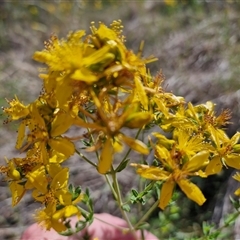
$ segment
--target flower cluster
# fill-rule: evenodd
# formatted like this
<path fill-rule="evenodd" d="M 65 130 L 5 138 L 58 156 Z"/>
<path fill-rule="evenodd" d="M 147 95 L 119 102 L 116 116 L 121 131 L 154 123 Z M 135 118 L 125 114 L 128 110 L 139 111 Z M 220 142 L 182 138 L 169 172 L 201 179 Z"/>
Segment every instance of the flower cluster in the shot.
<path fill-rule="evenodd" d="M 193 183 L 188 179 L 192 176 L 197 176 L 205 178 L 210 175 L 219 173 L 223 166 L 228 166 L 236 169 L 240 169 L 239 139 L 240 135 L 238 131 L 230 140 L 222 128 L 227 124 L 231 113 L 227 110 L 223 111 L 219 116 L 215 116 L 214 105 L 211 101 L 205 104 L 198 105 L 194 107 L 190 102 L 187 107 L 182 105 L 170 111 L 162 117 L 159 126 L 166 131 L 171 131 L 172 135 L 172 139 L 168 139 L 160 133 L 152 133 L 158 141 L 154 147 L 155 151 L 156 164 L 153 166 L 138 164 L 132 164 L 137 170 L 138 174 L 145 178 L 157 181 L 163 181 L 160 198 L 159 207 L 163 209 L 166 207 L 172 196 L 176 183 L 186 195 L 190 199 L 201 205 L 206 201 L 204 196 L 198 186 Z"/>
<path fill-rule="evenodd" d="M 67 219 L 73 215 L 81 216 L 81 212 L 77 204 L 84 196 L 68 187 L 69 169 L 61 165 L 75 153 L 82 154 L 75 146 L 74 141 L 81 140 L 85 145 L 86 151 L 97 151 L 97 164 L 88 160 L 101 175 L 120 170 L 113 167 L 114 155 L 122 151 L 125 145 L 143 155 L 149 155 L 149 147 L 143 142 L 133 137 L 131 131 L 123 131 L 123 129 L 136 129 L 140 131 L 146 127 L 158 126 L 166 132 L 172 132 L 172 138 L 168 139 L 162 134 L 156 132 L 152 134 L 157 140 L 156 145 L 150 139 L 150 144 L 155 152 L 155 160 L 152 166 L 138 163 L 132 163 L 138 174 L 145 178 L 163 182 L 160 198 L 159 207 L 163 209 L 167 206 L 177 183 L 186 196 L 200 205 L 206 200 L 200 189 L 190 180 L 191 176 L 205 177 L 220 172 L 223 166 L 227 166 L 240 169 L 239 141 L 240 133 L 236 133 L 230 140 L 222 129 L 227 125 L 231 114 L 226 110 L 216 117 L 214 110 L 214 104 L 210 102 L 195 106 L 190 103 L 186 104 L 184 98 L 163 90 L 162 83 L 164 78 L 161 72 L 153 78 L 145 65 L 156 60 L 154 57 L 142 58 L 141 53 L 135 54 L 125 46 L 125 38 L 122 34 L 122 25 L 120 21 L 113 21 L 109 28 L 101 22 L 97 28 L 93 22 L 91 26 L 91 34 L 87 35 L 82 31 L 71 32 L 66 39 L 61 40 L 53 35 L 49 41 L 45 42 L 45 49 L 34 54 L 34 59 L 47 65 L 39 77 L 43 80 L 43 87 L 41 93 L 36 100 L 26 106 L 16 98 L 8 102 L 9 107 L 2 109 L 8 117 L 7 122 L 16 120 L 20 122 L 16 144 L 16 148 L 27 153 L 24 158 L 14 158 L 7 161 L 7 166 L 0 166 L 0 172 L 5 174 L 12 194 L 12 205 L 15 206 L 21 199 L 27 190 L 31 190 L 33 199 L 43 204 L 43 208 L 37 212 L 37 221 L 41 223 L 48 229 L 53 228 L 60 233 L 67 229 Z M 79 130 L 79 135 L 70 137 L 66 134 L 72 126 Z M 84 135 L 82 129 L 86 130 Z"/>

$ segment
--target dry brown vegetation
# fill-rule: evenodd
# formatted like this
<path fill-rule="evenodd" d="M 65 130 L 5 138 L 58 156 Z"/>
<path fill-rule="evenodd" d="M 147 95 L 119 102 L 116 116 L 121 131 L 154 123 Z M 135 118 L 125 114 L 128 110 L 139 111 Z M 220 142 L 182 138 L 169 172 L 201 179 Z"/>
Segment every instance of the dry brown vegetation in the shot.
<path fill-rule="evenodd" d="M 125 27 L 124 34 L 127 39 L 127 45 L 137 53 L 141 40 L 145 40 L 144 56 L 153 54 L 160 60 L 149 66 L 153 73 L 162 70 L 166 78 L 164 85 L 167 90 L 183 96 L 194 104 L 211 100 L 218 104 L 218 110 L 229 107 L 233 113 L 232 125 L 228 128 L 230 135 L 239 129 L 240 123 L 239 119 L 240 113 L 240 83 L 239 79 L 240 47 L 240 17 L 239 13 L 240 3 L 226 3 L 222 1 L 209 3 L 192 1 L 192 4 L 178 4 L 173 7 L 167 6 L 161 1 L 138 1 L 121 1 L 117 4 L 106 1 L 105 5 L 100 9 L 93 7 L 93 0 L 86 6 L 81 5 L 79 1 L 0 1 L 0 8 L 0 104 L 6 107 L 5 98 L 12 98 L 15 94 L 26 103 L 34 99 L 41 89 L 41 81 L 38 77 L 38 68 L 43 67 L 34 62 L 31 58 L 35 50 L 40 50 L 44 47 L 43 43 L 53 32 L 63 38 L 70 30 L 83 29 L 88 30 L 89 23 L 101 21 L 108 24 L 115 19 L 121 19 Z M 13 209 L 11 205 L 11 198 L 6 182 L 0 181 L 0 233 L 1 239 L 19 239 L 22 230 L 33 221 L 32 215 L 36 206 L 30 196 L 26 196 L 19 205 Z M 76 156 L 68 164 L 72 170 L 72 181 L 76 184 L 87 184 L 93 191 L 93 198 L 97 199 L 95 208 L 96 212 L 108 211 L 116 215 L 114 202 L 103 185 L 100 177 L 94 175 L 87 165 L 78 165 L 79 160 Z M 3 125 L 0 129 L 0 141 L 1 157 L 0 164 L 4 163 L 4 156 L 12 157 L 18 154 L 14 149 L 16 124 Z M 127 190 L 134 184 L 135 180 L 130 171 L 120 178 Z M 210 194 L 210 204 L 203 209 L 208 212 L 208 219 L 212 218 L 211 214 L 216 198 Z M 225 175 L 217 179 L 218 183 L 226 179 Z"/>

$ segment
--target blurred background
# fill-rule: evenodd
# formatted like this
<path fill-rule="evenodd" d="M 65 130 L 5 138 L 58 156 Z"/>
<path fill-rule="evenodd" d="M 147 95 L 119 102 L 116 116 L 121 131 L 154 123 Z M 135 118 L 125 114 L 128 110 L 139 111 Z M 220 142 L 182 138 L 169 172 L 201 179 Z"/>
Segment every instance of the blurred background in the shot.
<path fill-rule="evenodd" d="M 33 53 L 44 48 L 44 41 L 49 39 L 52 34 L 56 34 L 61 38 L 66 36 L 69 31 L 84 29 L 90 34 L 89 26 L 91 22 L 104 22 L 107 26 L 114 20 L 121 19 L 124 26 L 124 34 L 127 40 L 126 45 L 137 53 L 141 40 L 145 42 L 143 56 L 153 55 L 157 57 L 158 61 L 148 65 L 153 75 L 162 70 L 166 79 L 164 83 L 165 90 L 184 97 L 195 104 L 202 103 L 210 100 L 217 103 L 216 111 L 226 108 L 230 108 L 232 112 L 232 122 L 227 131 L 230 136 L 239 130 L 240 122 L 240 83 L 239 79 L 240 69 L 240 1 L 175 0 L 137 0 L 133 1 L 109 0 L 75 0 L 64 1 L 60 0 L 24 1 L 17 0 L 13 1 L 0 0 L 0 106 L 7 106 L 5 98 L 10 99 L 16 94 L 21 101 L 28 103 L 36 98 L 41 90 L 41 81 L 38 77 L 38 69 L 43 66 L 31 60 Z M 229 170 L 203 181 L 197 180 L 207 199 L 206 203 L 201 207 L 187 200 L 185 196 L 178 194 L 177 200 L 163 213 L 158 210 L 151 216 L 151 225 L 149 229 L 161 239 L 184 239 L 191 238 L 192 234 L 201 237 L 201 227 L 203 220 L 220 224 L 225 215 L 232 210 L 228 197 L 237 187 L 234 181 L 229 176 L 233 173 Z M 0 183 L 0 235 L 2 239 L 19 239 L 21 233 L 33 220 L 32 214 L 37 206 L 28 194 L 15 209 L 11 207 L 11 196 L 7 187 L 7 183 L 2 179 Z M 67 164 L 72 170 L 71 180 L 74 184 L 87 185 L 92 191 L 96 203 L 95 212 L 109 212 L 115 215 L 119 214 L 113 201 L 100 176 L 95 176 L 88 166 L 83 164 L 79 165 L 79 160 L 76 156 Z M 1 154 L 0 163 L 5 164 L 4 156 L 10 158 L 18 154 L 14 149 L 17 127 L 15 123 L 0 126 L 0 150 Z M 123 191 L 131 189 L 138 181 L 130 170 L 119 176 L 123 187 Z M 239 224 L 226 229 L 227 239 L 237 239 Z M 2 123 L 4 116 L 0 116 Z"/>

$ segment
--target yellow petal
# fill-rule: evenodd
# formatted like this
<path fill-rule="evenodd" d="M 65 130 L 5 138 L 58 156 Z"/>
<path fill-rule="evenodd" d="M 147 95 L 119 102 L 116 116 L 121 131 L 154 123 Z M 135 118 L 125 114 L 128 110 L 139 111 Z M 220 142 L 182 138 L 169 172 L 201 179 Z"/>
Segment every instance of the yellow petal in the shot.
<path fill-rule="evenodd" d="M 185 170 L 189 172 L 194 172 L 198 170 L 202 167 L 207 165 L 209 161 L 209 152 L 204 150 L 196 154 L 183 166 L 182 170 Z"/>
<path fill-rule="evenodd" d="M 66 158 L 64 154 L 58 152 L 53 149 L 50 151 L 49 162 L 51 164 L 59 164 L 66 160 Z"/>
<path fill-rule="evenodd" d="M 200 170 L 198 171 L 197 171 L 195 175 L 198 176 L 199 176 L 203 178 L 207 178 L 209 176 L 206 174 L 207 173 L 201 170 Z"/>
<path fill-rule="evenodd" d="M 56 88 L 54 89 L 55 91 L 55 95 L 57 103 L 57 108 L 61 109 L 65 109 L 66 108 L 65 106 L 69 107 L 68 106 L 67 102 L 71 99 L 73 91 L 73 88 L 72 79 L 66 78 L 67 77 L 63 78 L 59 78 L 57 82 Z"/>
<path fill-rule="evenodd" d="M 52 219 L 51 226 L 56 232 L 62 232 L 67 230 L 67 228 L 63 223 L 58 220 Z"/>
<path fill-rule="evenodd" d="M 35 188 L 34 187 L 34 186 L 31 181 L 27 181 L 25 184 L 25 189 L 27 190 Z"/>
<path fill-rule="evenodd" d="M 98 169 L 99 173 L 104 174 L 111 168 L 111 166 L 113 158 L 114 150 L 112 144 L 112 142 L 110 138 L 107 138 L 106 142 L 104 144 L 101 154 L 98 166 Z"/>
<path fill-rule="evenodd" d="M 51 136 L 53 137 L 58 136 L 66 132 L 72 124 L 73 123 L 73 119 L 71 115 L 71 114 L 63 112 L 58 112 L 55 117 L 52 123 L 51 124 Z"/>
<path fill-rule="evenodd" d="M 7 173 L 8 177 L 9 177 L 13 180 L 20 180 L 21 178 L 20 172 L 16 169 L 13 161 L 11 159 L 8 163 L 8 167 L 9 169 Z"/>
<path fill-rule="evenodd" d="M 234 179 L 240 182 L 240 173 L 239 172 L 235 173 L 235 175 L 233 177 Z"/>
<path fill-rule="evenodd" d="M 236 132 L 232 138 L 231 139 L 231 145 L 236 145 L 238 143 L 240 136 L 240 132 Z"/>
<path fill-rule="evenodd" d="M 71 205 L 64 207 L 66 208 L 65 211 L 65 217 L 67 218 L 73 215 L 79 214 L 78 215 L 79 218 L 81 214 L 80 215 L 80 211 L 77 206 Z"/>
<path fill-rule="evenodd" d="M 172 169 L 174 168 L 175 164 L 171 157 L 170 153 L 165 147 L 158 145 L 156 145 L 155 150 L 155 154 L 158 159 L 163 165 L 171 168 Z"/>
<path fill-rule="evenodd" d="M 149 154 L 149 150 L 147 146 L 142 142 L 136 139 L 131 138 L 126 136 L 122 134 L 121 137 L 124 142 L 131 148 L 136 151 L 142 154 L 147 155 Z"/>
<path fill-rule="evenodd" d="M 39 202 L 44 203 L 45 199 L 45 197 L 41 192 L 40 193 L 38 189 L 34 189 L 32 192 L 32 196 L 35 200 Z"/>
<path fill-rule="evenodd" d="M 206 199 L 201 191 L 196 185 L 189 181 L 185 179 L 180 179 L 182 180 L 177 181 L 177 183 L 180 187 L 183 192 L 187 195 L 187 197 L 195 202 L 199 205 L 202 205 L 206 200 Z"/>
<path fill-rule="evenodd" d="M 112 46 L 109 44 L 108 44 L 97 50 L 88 56 L 83 59 L 82 64 L 85 66 L 90 66 L 94 64 L 100 63 L 104 63 L 105 61 L 109 61 L 110 58 L 112 62 L 115 57 L 114 54 L 110 53 L 110 51 L 113 46 Z"/>
<path fill-rule="evenodd" d="M 168 182 L 163 183 L 161 190 L 160 197 L 160 201 L 158 206 L 159 206 L 163 211 L 169 202 L 172 196 L 174 187 L 175 187 L 175 182 L 171 181 L 166 181 Z"/>
<path fill-rule="evenodd" d="M 43 104 L 38 100 L 30 104 L 30 108 L 29 106 L 31 118 L 34 120 L 34 124 L 35 124 L 39 127 L 43 129 L 46 129 L 45 122 L 41 115 L 39 111 L 43 106 Z"/>
<path fill-rule="evenodd" d="M 150 122 L 152 118 L 152 114 L 148 112 L 139 112 L 131 114 L 130 114 L 128 118 L 127 117 L 125 124 L 124 122 L 124 126 L 131 128 L 142 128 L 142 127 Z"/>
<path fill-rule="evenodd" d="M 60 189 L 62 190 L 57 190 L 54 195 L 59 201 L 60 204 L 63 205 L 70 205 L 72 202 L 72 194 L 65 189 Z"/>
<path fill-rule="evenodd" d="M 162 112 L 165 116 L 166 117 L 168 117 L 170 115 L 169 110 L 161 99 L 159 99 L 156 97 L 153 98 L 153 99 L 156 104 L 157 104 L 158 110 Z"/>
<path fill-rule="evenodd" d="M 79 216 L 80 212 L 79 210 L 76 206 L 72 205 L 68 205 L 70 206 L 67 206 L 63 208 L 60 210 L 56 211 L 53 215 L 53 219 L 56 220 L 60 219 L 64 217 L 68 218 L 68 217 L 78 214 Z"/>
<path fill-rule="evenodd" d="M 44 211 L 45 211 L 45 213 L 49 216 L 47 217 L 52 217 L 53 215 L 56 211 L 56 205 L 57 205 L 56 201 L 51 201 L 53 202 L 49 202 L 46 207 Z"/>
<path fill-rule="evenodd" d="M 140 79 L 140 76 L 136 76 L 134 79 L 135 83 L 135 85 L 137 93 L 139 100 L 140 101 L 142 105 L 144 110 L 148 110 L 148 98 L 146 92 Z"/>
<path fill-rule="evenodd" d="M 25 128 L 26 126 L 24 121 L 23 120 L 20 124 L 19 128 L 18 129 L 18 134 L 16 144 L 16 149 L 20 149 L 22 146 L 25 135 Z"/>
<path fill-rule="evenodd" d="M 115 139 L 113 143 L 114 152 L 122 152 L 123 150 L 123 144 L 119 141 L 117 140 L 119 139 Z"/>
<path fill-rule="evenodd" d="M 15 97 L 16 98 L 10 101 L 7 101 L 10 106 L 9 108 L 3 108 L 3 112 L 9 116 L 11 120 L 18 120 L 18 119 L 26 117 L 29 113 L 29 111 L 28 106 L 24 106 L 18 99 L 16 95 Z"/>
<path fill-rule="evenodd" d="M 77 80 L 83 81 L 87 83 L 92 83 L 98 81 L 99 77 L 100 76 L 98 76 L 91 71 L 86 68 L 83 68 L 76 70 L 71 76 L 72 79 Z"/>
<path fill-rule="evenodd" d="M 48 186 L 48 182 L 46 176 L 45 167 L 43 166 L 41 166 L 31 172 L 29 172 L 26 176 L 27 179 L 31 182 L 34 187 L 42 193 L 44 194 L 48 191 L 47 186 Z"/>
<path fill-rule="evenodd" d="M 165 148 L 170 149 L 173 145 L 174 143 L 175 145 L 175 140 L 170 139 L 166 138 L 163 134 L 156 132 L 155 132 L 151 134 L 157 138 L 157 142 L 161 144 L 160 145 L 164 146 Z"/>
<path fill-rule="evenodd" d="M 239 188 L 233 193 L 237 196 L 240 196 L 240 188 Z"/>
<path fill-rule="evenodd" d="M 56 163 L 51 163 L 46 166 L 47 171 L 52 178 L 53 178 L 63 169 L 60 164 Z"/>
<path fill-rule="evenodd" d="M 12 205 L 13 207 L 17 205 L 20 201 L 24 195 L 25 191 L 25 189 L 23 185 L 19 184 L 21 182 L 16 181 L 12 181 L 9 186 L 12 196 Z"/>
<path fill-rule="evenodd" d="M 41 150 L 39 151 L 40 153 L 39 160 L 42 160 L 43 165 L 45 165 L 49 163 L 49 156 L 46 145 L 45 141 L 41 141 L 43 142 L 37 142 L 36 145 L 36 149 L 37 149 Z"/>
<path fill-rule="evenodd" d="M 158 167 L 148 166 L 149 165 L 137 164 L 133 163 L 130 165 L 137 168 L 137 173 L 142 177 L 147 179 L 156 180 L 164 180 L 168 179 L 170 173 L 169 173 Z"/>
<path fill-rule="evenodd" d="M 72 155 L 73 155 L 75 151 L 75 147 L 73 143 L 69 140 L 66 138 L 57 138 L 53 139 L 50 139 L 48 142 L 49 146 L 53 149 L 60 153 L 64 154 L 66 158 L 68 158 Z"/>
<path fill-rule="evenodd" d="M 211 175 L 219 173 L 222 169 L 222 164 L 221 160 L 219 156 L 214 156 L 213 158 L 207 166 L 205 170 L 205 171 L 207 175 Z"/>
<path fill-rule="evenodd" d="M 96 30 L 97 37 L 98 35 L 101 40 L 108 38 L 106 39 L 110 40 L 114 40 L 117 39 L 117 36 L 115 32 L 102 23 L 101 23 L 97 31 Z"/>
<path fill-rule="evenodd" d="M 224 159 L 227 165 L 231 167 L 239 170 L 240 168 L 240 155 L 238 154 L 230 154 L 226 156 L 224 156 Z"/>
<path fill-rule="evenodd" d="M 69 176 L 69 170 L 68 168 L 64 168 L 59 172 L 57 173 L 53 179 L 51 184 L 51 188 L 56 189 L 58 189 L 66 187 L 68 182 Z"/>

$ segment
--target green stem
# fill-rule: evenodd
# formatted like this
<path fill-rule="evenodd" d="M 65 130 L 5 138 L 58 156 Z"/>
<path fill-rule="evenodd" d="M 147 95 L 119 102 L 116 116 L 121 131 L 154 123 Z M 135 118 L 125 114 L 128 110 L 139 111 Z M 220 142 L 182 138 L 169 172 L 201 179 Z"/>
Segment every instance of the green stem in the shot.
<path fill-rule="evenodd" d="M 97 218 L 95 214 L 94 216 L 94 219 L 96 219 L 101 222 L 113 227 L 122 231 L 127 231 L 128 229 L 129 228 L 118 226 L 116 226 L 116 225 L 105 221 L 98 217 Z M 79 206 L 77 207 L 79 208 L 81 212 L 85 213 L 86 215 L 90 213 L 83 208 Z"/>
<path fill-rule="evenodd" d="M 117 194 L 112 185 L 108 175 L 106 174 L 104 175 L 107 182 L 112 192 L 112 194 L 113 194 L 115 199 L 119 198 L 118 197 Z"/>
<path fill-rule="evenodd" d="M 87 157 L 85 157 L 82 153 L 75 149 L 75 152 L 82 158 L 91 165 L 95 167 L 96 169 L 97 167 L 97 165 L 89 160 Z"/>
<path fill-rule="evenodd" d="M 95 143 L 94 138 L 89 128 L 87 128 L 87 130 L 90 135 L 91 140 L 94 144 Z M 96 156 L 99 163 L 99 156 L 98 151 L 94 152 L 96 153 Z M 86 123 L 88 122 L 86 117 L 84 114 L 84 119 Z"/>
<path fill-rule="evenodd" d="M 94 216 L 94 218 L 101 222 L 113 227 L 122 231 L 126 231 L 129 229 L 125 227 L 121 227 L 114 224 L 112 224 L 103 220 L 100 218 Z"/>
<path fill-rule="evenodd" d="M 232 217 L 229 218 L 224 224 L 224 225 L 216 229 L 215 231 L 211 232 L 212 235 L 214 233 L 217 232 L 221 233 L 222 230 L 227 227 L 231 224 L 231 222 L 235 221 L 239 216 L 240 214 L 240 212 L 236 211 L 238 212 L 234 212 L 236 213 L 232 214 Z"/>
<path fill-rule="evenodd" d="M 154 210 L 155 210 L 159 203 L 159 201 L 156 201 L 148 210 L 141 218 L 134 226 L 134 229 L 137 229 L 139 226 L 140 225 L 146 220 L 147 220 Z"/>
<path fill-rule="evenodd" d="M 77 207 L 81 210 L 79 211 L 82 212 L 87 215 L 88 213 L 89 215 L 89 212 L 83 208 L 79 206 Z"/>
<path fill-rule="evenodd" d="M 123 205 L 122 198 L 120 190 L 118 181 L 116 175 L 116 174 L 113 169 L 112 169 L 111 173 L 112 177 L 115 190 L 116 194 L 116 200 L 118 204 L 120 210 L 123 217 L 126 221 L 128 225 L 130 231 L 133 235 L 136 240 L 137 240 L 137 238 L 135 230 L 133 227 L 131 222 L 127 214 L 123 209 L 122 207 Z"/>

